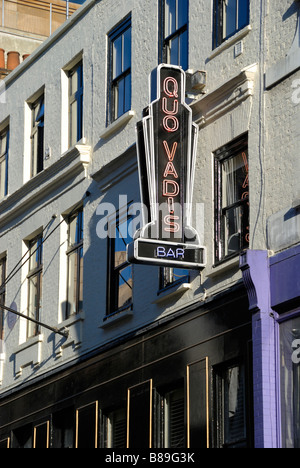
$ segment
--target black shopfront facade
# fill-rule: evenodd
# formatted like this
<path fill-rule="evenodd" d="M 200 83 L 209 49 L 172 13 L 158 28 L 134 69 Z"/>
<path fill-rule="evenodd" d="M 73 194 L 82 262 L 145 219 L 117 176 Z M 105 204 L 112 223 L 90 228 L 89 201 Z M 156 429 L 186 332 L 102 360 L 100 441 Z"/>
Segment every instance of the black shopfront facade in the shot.
<path fill-rule="evenodd" d="M 153 448 L 250 448 L 253 443 L 253 433 L 251 340 L 252 330 L 248 301 L 244 287 L 241 285 L 232 290 L 181 311 L 115 342 L 89 356 L 82 357 L 76 364 L 32 380 L 3 395 L 0 400 L 0 448 L 128 448 L 132 449 Z"/>

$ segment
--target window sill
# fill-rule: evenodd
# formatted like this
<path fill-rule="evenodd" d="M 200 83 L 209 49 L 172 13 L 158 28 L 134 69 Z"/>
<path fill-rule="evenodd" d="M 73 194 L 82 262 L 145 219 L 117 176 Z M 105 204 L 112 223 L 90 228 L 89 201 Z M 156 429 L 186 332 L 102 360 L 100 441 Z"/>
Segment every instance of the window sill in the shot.
<path fill-rule="evenodd" d="M 28 339 L 25 343 L 21 344 L 14 353 L 15 357 L 15 369 L 16 375 L 15 373 L 16 378 L 21 377 L 24 368 L 30 365 L 35 369 L 39 367 L 41 363 L 41 347 L 44 340 L 44 334 L 40 334 Z"/>
<path fill-rule="evenodd" d="M 244 38 L 252 29 L 251 25 L 248 25 L 240 31 L 238 32 L 233 36 L 228 39 L 215 49 L 212 53 L 208 58 L 208 60 L 211 60 L 217 56 L 221 54 L 221 53 L 229 48 L 237 42 Z"/>
<path fill-rule="evenodd" d="M 56 335 L 55 338 L 55 355 L 57 359 L 62 357 L 65 349 L 71 347 L 75 350 L 79 349 L 82 344 L 83 324 L 85 317 L 84 311 L 80 313 L 72 315 L 67 319 L 60 323 L 58 326 L 60 330 L 67 329 L 69 330 L 69 336 L 66 340 L 60 336 Z"/>
<path fill-rule="evenodd" d="M 118 312 L 110 316 L 106 317 L 105 316 L 103 323 L 99 328 L 104 329 L 108 328 L 115 325 L 122 321 L 127 319 L 131 319 L 133 317 L 133 313 L 132 309 L 124 311 Z"/>
<path fill-rule="evenodd" d="M 210 273 L 207 274 L 207 276 L 213 278 L 213 277 L 221 275 L 230 270 L 235 269 L 239 270 L 239 262 L 240 256 L 238 255 L 230 259 L 226 260 L 225 260 L 221 263 L 215 265 Z"/>
<path fill-rule="evenodd" d="M 132 118 L 136 116 L 136 112 L 132 110 L 130 110 L 115 121 L 111 124 L 101 133 L 100 138 L 101 139 L 107 139 L 109 138 L 116 133 L 123 127 L 125 127 Z"/>
<path fill-rule="evenodd" d="M 159 296 L 156 300 L 151 303 L 153 304 L 158 304 L 162 303 L 166 301 L 172 300 L 177 297 L 192 289 L 192 287 L 191 283 L 182 283 L 175 288 L 177 289 L 169 288 L 159 294 Z"/>

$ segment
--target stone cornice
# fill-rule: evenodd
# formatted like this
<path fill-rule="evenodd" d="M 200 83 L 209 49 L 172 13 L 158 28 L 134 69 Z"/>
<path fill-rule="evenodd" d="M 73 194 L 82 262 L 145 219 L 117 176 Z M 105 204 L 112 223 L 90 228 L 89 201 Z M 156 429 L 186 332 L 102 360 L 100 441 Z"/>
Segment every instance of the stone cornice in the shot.
<path fill-rule="evenodd" d="M 253 95 L 254 89 L 254 81 L 257 70 L 257 65 L 255 64 L 244 69 L 237 75 L 226 82 L 216 89 L 207 94 L 199 100 L 191 104 L 191 107 L 193 111 L 193 119 L 199 126 L 201 128 L 209 124 L 230 111 L 248 98 Z"/>

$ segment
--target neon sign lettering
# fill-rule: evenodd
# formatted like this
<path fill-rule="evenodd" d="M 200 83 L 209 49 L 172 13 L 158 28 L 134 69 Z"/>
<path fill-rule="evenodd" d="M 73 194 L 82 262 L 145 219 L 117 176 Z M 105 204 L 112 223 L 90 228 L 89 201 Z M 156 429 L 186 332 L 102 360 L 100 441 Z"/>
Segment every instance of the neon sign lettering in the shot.
<path fill-rule="evenodd" d="M 153 100 L 145 111 L 143 119 L 137 125 L 137 143 L 140 183 L 142 203 L 145 208 L 143 212 L 143 226 L 135 235 L 135 240 L 128 248 L 128 260 L 133 263 L 142 263 L 167 266 L 180 266 L 184 268 L 202 268 L 206 262 L 206 251 L 204 247 L 200 247 L 200 239 L 198 234 L 191 224 L 191 209 L 195 170 L 198 127 L 192 120 L 192 111 L 185 101 L 185 87 L 186 79 L 185 74 L 181 67 L 161 64 L 151 75 L 151 93 Z"/>
<path fill-rule="evenodd" d="M 160 258 L 165 258 L 184 259 L 185 254 L 185 250 L 183 248 L 179 248 L 175 249 L 163 247 L 164 246 L 159 246 L 156 251 L 157 257 Z"/>

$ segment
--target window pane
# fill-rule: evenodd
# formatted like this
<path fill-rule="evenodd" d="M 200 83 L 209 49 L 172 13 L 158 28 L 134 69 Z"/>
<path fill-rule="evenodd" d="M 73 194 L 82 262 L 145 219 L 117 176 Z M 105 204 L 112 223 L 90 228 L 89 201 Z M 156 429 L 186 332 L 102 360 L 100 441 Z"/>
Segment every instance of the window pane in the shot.
<path fill-rule="evenodd" d="M 132 289 L 133 285 L 132 266 L 130 265 L 119 272 L 119 277 L 118 300 L 118 309 L 120 309 L 131 305 L 132 301 Z"/>
<path fill-rule="evenodd" d="M 127 413 L 125 409 L 121 409 L 123 410 L 115 411 L 110 414 L 107 420 L 107 448 L 121 449 L 125 449 L 127 445 Z"/>
<path fill-rule="evenodd" d="M 246 433 L 245 401 L 245 377 L 244 366 L 237 366 L 228 368 L 225 379 L 224 399 L 225 397 L 224 408 L 224 444 L 233 448 L 241 448 L 245 445 Z"/>
<path fill-rule="evenodd" d="M 117 118 L 124 114 L 124 110 L 125 92 L 125 78 L 124 78 L 118 82 L 118 94 L 117 113 Z"/>
<path fill-rule="evenodd" d="M 74 95 L 78 89 L 78 75 L 77 71 L 76 71 L 72 73 L 71 77 L 70 86 L 71 86 L 70 93 L 72 95 Z"/>
<path fill-rule="evenodd" d="M 122 35 L 116 39 L 113 43 L 113 79 L 117 78 L 122 72 Z"/>
<path fill-rule="evenodd" d="M 125 89 L 124 94 L 125 92 L 124 100 L 125 98 L 124 107 L 124 113 L 129 111 L 131 108 L 131 74 L 130 74 L 125 77 Z"/>
<path fill-rule="evenodd" d="M 83 240 L 83 211 L 81 211 L 76 215 L 71 217 L 69 221 L 69 237 L 68 242 L 69 246 L 75 245 L 79 243 Z"/>
<path fill-rule="evenodd" d="M 190 0 L 178 0 L 178 29 L 180 29 L 180 28 L 188 23 L 188 1 Z"/>
<path fill-rule="evenodd" d="M 177 35 L 174 39 L 169 42 L 169 63 L 173 65 L 179 65 L 179 38 Z"/>
<path fill-rule="evenodd" d="M 78 104 L 76 100 L 75 102 L 71 104 L 71 146 L 75 145 L 77 142 L 78 141 L 77 136 L 78 116 L 77 111 Z"/>
<path fill-rule="evenodd" d="M 166 397 L 165 404 L 165 448 L 184 448 L 185 444 L 185 412 L 184 395 L 184 391 L 180 389 L 169 393 Z"/>
<path fill-rule="evenodd" d="M 227 0 L 227 6 L 225 6 L 226 12 L 226 28 L 225 37 L 228 37 L 235 33 L 237 29 L 237 0 Z"/>
<path fill-rule="evenodd" d="M 180 36 L 180 50 L 179 65 L 184 69 L 182 70 L 187 70 L 188 68 L 188 31 L 184 31 Z"/>
<path fill-rule="evenodd" d="M 79 251 L 79 279 L 78 286 L 79 290 L 78 299 L 78 313 L 80 313 L 83 309 L 83 248 L 80 248 Z"/>
<path fill-rule="evenodd" d="M 242 207 L 237 207 L 227 210 L 224 219 L 224 245 L 225 255 L 231 255 L 240 251 L 241 249 L 242 222 Z"/>
<path fill-rule="evenodd" d="M 77 251 L 76 251 L 68 255 L 68 291 L 67 312 L 68 317 L 69 315 L 76 314 L 77 308 L 77 280 L 78 270 L 77 255 Z"/>
<path fill-rule="evenodd" d="M 127 261 L 126 250 L 127 246 L 132 240 L 132 234 L 129 230 L 131 225 L 131 218 L 129 218 L 119 222 L 119 223 L 116 227 L 115 251 L 115 268 L 121 265 Z"/>
<path fill-rule="evenodd" d="M 124 45 L 123 46 L 123 55 L 124 53 L 123 62 L 123 67 L 122 71 L 124 72 L 125 71 L 131 67 L 131 28 L 130 28 L 126 31 L 125 32 L 123 38 Z"/>
<path fill-rule="evenodd" d="M 222 180 L 223 184 L 222 189 L 222 204 L 223 208 L 231 205 L 243 199 L 248 198 L 248 165 L 246 152 L 244 152 L 233 158 L 227 160 L 222 163 Z"/>
<path fill-rule="evenodd" d="M 249 23 L 249 0 L 239 0 L 238 7 L 238 28 L 241 29 L 248 25 Z"/>
<path fill-rule="evenodd" d="M 42 262 L 42 237 L 39 237 L 30 242 L 29 247 L 29 253 L 30 257 L 29 264 L 29 271 L 32 271 L 41 266 Z"/>
<path fill-rule="evenodd" d="M 4 133 L 0 138 L 0 156 L 6 153 L 7 147 L 7 137 L 8 133 Z"/>
<path fill-rule="evenodd" d="M 40 300 L 38 291 L 39 279 L 39 275 L 35 275 L 37 276 L 31 277 L 28 281 L 28 285 L 29 289 L 28 294 L 28 316 L 33 319 L 38 320 L 39 314 L 39 309 L 40 305 L 39 302 Z M 35 323 L 28 321 L 28 337 L 34 336 L 37 331 L 37 326 Z"/>
<path fill-rule="evenodd" d="M 3 198 L 6 194 L 6 158 L 1 161 L 0 163 L 0 199 Z"/>
<path fill-rule="evenodd" d="M 165 7 L 165 37 L 167 37 L 174 33 L 177 29 L 176 24 L 176 0 L 166 0 Z"/>

